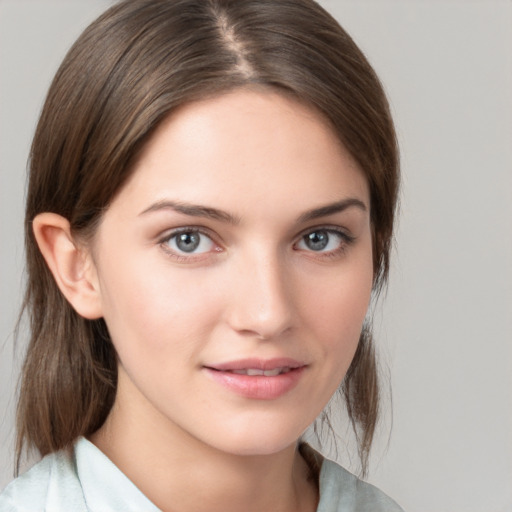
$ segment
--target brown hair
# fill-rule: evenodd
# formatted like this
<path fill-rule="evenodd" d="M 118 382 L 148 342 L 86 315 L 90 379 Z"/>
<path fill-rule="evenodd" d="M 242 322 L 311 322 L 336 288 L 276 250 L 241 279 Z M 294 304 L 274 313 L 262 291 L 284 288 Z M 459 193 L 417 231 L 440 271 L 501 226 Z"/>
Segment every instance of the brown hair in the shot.
<path fill-rule="evenodd" d="M 37 247 L 32 230 L 32 219 L 41 212 L 53 212 L 68 218 L 74 235 L 91 236 L 102 214 L 129 176 L 131 162 L 163 118 L 182 104 L 250 85 L 278 89 L 318 109 L 329 121 L 341 141 L 359 163 L 370 185 L 374 259 L 374 292 L 378 291 L 387 278 L 398 183 L 398 155 L 394 129 L 385 95 L 379 81 L 363 54 L 336 21 L 312 0 L 124 0 L 111 8 L 85 30 L 66 56 L 51 85 L 33 141 L 25 222 L 28 280 L 24 308 L 30 317 L 31 337 L 23 369 L 17 421 L 17 450 L 18 464 L 24 447 L 34 447 L 43 455 L 70 445 L 78 436 L 92 434 L 105 421 L 116 395 L 117 358 L 104 321 L 80 318 L 60 292 Z M 378 414 L 378 387 L 375 357 L 369 333 L 363 330 L 357 352 L 341 387 L 357 437 L 362 464 L 365 469 Z"/>

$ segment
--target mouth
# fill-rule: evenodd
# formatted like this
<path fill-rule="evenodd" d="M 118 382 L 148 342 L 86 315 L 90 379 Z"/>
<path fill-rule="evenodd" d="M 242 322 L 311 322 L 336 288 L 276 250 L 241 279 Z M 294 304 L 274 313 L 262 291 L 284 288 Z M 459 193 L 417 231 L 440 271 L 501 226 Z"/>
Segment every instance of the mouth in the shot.
<path fill-rule="evenodd" d="M 278 368 L 280 367 L 270 370 L 264 370 L 256 368 L 250 368 L 238 370 L 228 370 L 228 373 L 233 373 L 238 375 L 257 376 L 261 376 L 272 377 L 276 376 L 290 372 L 293 368 L 287 367 Z"/>
<path fill-rule="evenodd" d="M 249 359 L 236 361 L 203 367 L 211 378 L 228 390 L 246 398 L 264 400 L 271 400 L 276 399 L 290 392 L 299 382 L 308 365 L 290 358 L 282 359 L 263 360 Z"/>
<path fill-rule="evenodd" d="M 258 376 L 265 376 L 269 377 L 276 376 L 307 366 L 306 363 L 290 358 L 283 358 L 263 359 L 251 358 L 249 359 L 242 359 L 228 362 L 209 365 L 204 367 L 210 370 L 235 374 L 239 375 Z"/>

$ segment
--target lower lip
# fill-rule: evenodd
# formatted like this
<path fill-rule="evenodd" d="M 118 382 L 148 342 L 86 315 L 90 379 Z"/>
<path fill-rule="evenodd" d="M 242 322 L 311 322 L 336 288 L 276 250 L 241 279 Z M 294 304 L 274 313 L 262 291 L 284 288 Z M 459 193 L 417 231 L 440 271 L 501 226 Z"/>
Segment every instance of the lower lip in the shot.
<path fill-rule="evenodd" d="M 262 375 L 255 376 L 241 375 L 225 371 L 221 371 L 205 368 L 206 371 L 211 378 L 233 392 L 246 398 L 262 400 L 274 400 L 284 395 L 292 390 L 298 383 L 303 373 L 305 367 L 300 367 L 289 371 L 289 372 L 270 377 Z"/>

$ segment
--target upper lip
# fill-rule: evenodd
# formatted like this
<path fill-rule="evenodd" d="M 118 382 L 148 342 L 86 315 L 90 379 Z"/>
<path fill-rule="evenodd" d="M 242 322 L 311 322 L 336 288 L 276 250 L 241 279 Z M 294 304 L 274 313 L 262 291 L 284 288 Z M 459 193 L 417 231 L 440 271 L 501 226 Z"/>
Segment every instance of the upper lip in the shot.
<path fill-rule="evenodd" d="M 221 371 L 228 371 L 239 370 L 254 369 L 266 371 L 273 370 L 279 368 L 287 368 L 294 369 L 306 366 L 305 363 L 292 358 L 274 358 L 270 359 L 248 358 L 232 361 L 205 365 L 205 368 Z"/>

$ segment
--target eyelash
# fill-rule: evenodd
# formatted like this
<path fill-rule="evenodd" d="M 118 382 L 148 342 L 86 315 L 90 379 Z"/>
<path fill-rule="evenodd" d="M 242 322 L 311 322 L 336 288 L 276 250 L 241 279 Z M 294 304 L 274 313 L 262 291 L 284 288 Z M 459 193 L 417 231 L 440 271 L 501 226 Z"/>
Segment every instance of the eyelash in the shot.
<path fill-rule="evenodd" d="M 298 239 L 294 244 L 294 247 L 303 242 L 306 236 L 316 233 L 323 232 L 327 233 L 329 236 L 334 235 L 339 238 L 339 246 L 332 250 L 324 252 L 322 251 L 304 250 L 312 255 L 312 257 L 330 260 L 331 259 L 335 259 L 343 255 L 352 244 L 356 241 L 356 237 L 347 233 L 346 231 L 335 226 L 317 226 L 315 227 L 309 228 L 300 235 Z"/>
<path fill-rule="evenodd" d="M 193 262 L 204 257 L 211 251 L 199 253 L 191 253 L 187 255 L 186 253 L 179 253 L 169 247 L 169 242 L 181 234 L 187 234 L 192 235 L 197 234 L 202 235 L 208 238 L 214 246 L 215 248 L 213 252 L 222 252 L 222 250 L 219 246 L 210 232 L 201 228 L 189 226 L 190 227 L 182 227 L 174 230 L 166 235 L 157 242 L 168 255 L 179 262 Z"/>
<path fill-rule="evenodd" d="M 209 253 L 214 252 L 221 253 L 222 249 L 209 231 L 197 227 L 185 226 L 174 230 L 158 240 L 158 243 L 168 255 L 177 261 L 186 263 L 193 262 L 206 257 Z M 294 250 L 302 250 L 295 247 L 304 241 L 305 237 L 315 233 L 324 232 L 329 235 L 334 235 L 340 238 L 339 247 L 327 252 L 310 250 L 304 250 L 304 252 L 311 253 L 315 258 L 328 259 L 334 259 L 345 253 L 349 246 L 355 242 L 356 238 L 338 227 L 330 226 L 318 226 L 309 228 L 298 236 L 297 240 L 293 245 Z M 169 242 L 181 234 L 187 234 L 191 235 L 198 234 L 207 237 L 211 242 L 215 248 L 213 251 L 207 251 L 199 253 L 191 253 L 187 255 L 184 253 L 179 253 L 169 247 Z"/>

